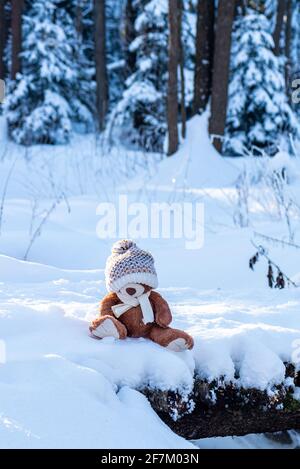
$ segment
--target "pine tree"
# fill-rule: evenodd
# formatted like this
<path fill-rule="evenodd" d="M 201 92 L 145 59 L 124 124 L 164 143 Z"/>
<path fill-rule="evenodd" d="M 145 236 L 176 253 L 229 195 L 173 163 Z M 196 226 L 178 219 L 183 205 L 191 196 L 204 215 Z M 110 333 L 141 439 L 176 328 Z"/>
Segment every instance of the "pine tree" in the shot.
<path fill-rule="evenodd" d="M 116 0 L 106 0 L 106 11 L 107 51 L 107 68 L 109 87 L 109 100 L 110 110 L 121 99 L 124 88 L 124 84 L 126 77 L 126 66 L 122 41 L 122 36 L 124 32 L 122 30 L 122 20 L 125 15 L 124 11 L 128 2 L 124 6 L 124 1 Z"/>
<path fill-rule="evenodd" d="M 197 2 L 194 0 L 181 0 L 182 4 L 181 35 L 181 39 L 184 57 L 183 58 L 184 77 L 185 85 L 185 104 L 188 118 L 194 114 L 194 84 L 196 61 L 197 54 L 196 49 L 197 19 Z M 181 87 L 181 76 L 180 78 L 180 89 Z M 178 100 L 181 101 L 181 95 Z"/>
<path fill-rule="evenodd" d="M 300 61 L 300 3 L 298 0 L 294 0 L 293 3 L 292 27 L 291 50 L 291 71 L 292 79 L 291 81 L 295 80 L 300 79 L 300 73 L 298 65 Z M 294 103 L 294 109 L 297 114 L 300 114 L 299 103 Z M 290 90 L 291 94 L 294 90 L 292 86 Z M 289 84 L 292 85 L 292 83 Z"/>
<path fill-rule="evenodd" d="M 132 17 L 136 18 L 134 24 L 135 37 L 129 45 L 129 49 L 136 62 L 132 65 L 133 71 L 126 81 L 124 93 L 116 109 L 116 122 L 121 132 L 122 140 L 149 151 L 162 151 L 167 128 L 166 123 L 166 104 L 168 49 L 168 0 L 132 0 Z"/>
<path fill-rule="evenodd" d="M 264 14 L 265 14 L 267 18 L 270 22 L 272 32 L 273 31 L 274 31 L 276 23 L 277 9 L 277 1 L 271 0 L 264 0 L 265 8 Z"/>
<path fill-rule="evenodd" d="M 22 74 L 17 74 L 16 79 L 9 84 L 8 96 L 6 105 L 8 125 L 11 136 L 17 143 L 28 145 L 39 143 L 55 144 L 68 142 L 72 128 L 72 122 L 80 122 L 90 126 L 93 118 L 87 104 L 92 102 L 93 86 L 90 81 L 93 73 L 86 61 L 83 50 L 78 42 L 75 26 L 73 21 L 67 11 L 54 0 L 33 0 L 31 8 L 24 17 L 23 29 L 24 35 L 22 59 Z"/>
<path fill-rule="evenodd" d="M 149 151 L 163 152 L 167 131 L 167 105 L 168 65 L 168 43 L 169 39 L 168 16 L 168 0 L 126 0 L 121 31 L 123 42 L 123 57 L 125 61 L 125 87 L 121 98 L 111 116 L 109 129 L 113 129 L 122 142 Z M 180 62 L 178 96 L 178 106 L 179 122 L 185 118 L 184 102 L 188 117 L 192 114 L 195 53 L 196 5 L 194 0 L 182 0 L 182 56 Z M 180 44 L 177 49 L 180 54 Z M 120 77 L 124 77 L 121 70 Z"/>
<path fill-rule="evenodd" d="M 96 90 L 95 73 L 93 31 L 94 24 L 93 17 L 93 0 L 54 0 L 58 6 L 58 8 L 62 15 L 67 11 L 69 18 L 69 41 L 72 46 L 73 58 L 73 66 L 76 70 L 77 79 L 73 88 L 72 99 L 73 119 L 77 124 L 83 125 L 85 130 L 90 130 L 94 127 L 93 122 L 93 117 L 96 111 Z"/>
<path fill-rule="evenodd" d="M 297 63 L 299 62 L 300 54 L 300 2 L 297 1 L 299 0 L 294 0 L 293 5 L 293 10 L 292 25 L 293 33 L 292 54 L 292 62 L 296 62 Z"/>
<path fill-rule="evenodd" d="M 4 79 L 4 78 L 6 74 L 5 55 L 6 42 L 7 38 L 7 21 L 5 13 L 5 0 L 0 0 L 0 79 Z"/>
<path fill-rule="evenodd" d="M 11 54 L 12 52 L 11 61 L 11 75 L 12 79 L 15 79 L 17 74 L 21 71 L 22 63 L 21 59 L 22 39 L 22 16 L 24 4 L 24 0 L 12 0 L 11 5 L 11 25 L 12 41 Z"/>
<path fill-rule="evenodd" d="M 269 22 L 264 15 L 249 11 L 245 17 L 240 17 L 236 20 L 233 37 L 231 68 L 231 78 L 229 90 L 229 106 L 227 116 L 226 143 L 226 154 L 242 155 L 246 150 L 257 153 L 263 150 L 273 155 L 282 141 L 287 141 L 288 134 L 299 134 L 299 127 L 295 116 L 288 103 L 286 94 L 284 72 L 281 59 L 274 55 L 274 45 Z"/>

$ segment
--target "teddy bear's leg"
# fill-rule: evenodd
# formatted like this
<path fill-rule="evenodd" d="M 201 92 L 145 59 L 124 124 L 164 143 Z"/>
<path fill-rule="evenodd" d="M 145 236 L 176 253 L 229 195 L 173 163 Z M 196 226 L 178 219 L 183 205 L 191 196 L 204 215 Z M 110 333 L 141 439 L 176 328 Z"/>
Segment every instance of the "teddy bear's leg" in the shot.
<path fill-rule="evenodd" d="M 194 344 L 193 338 L 185 332 L 180 330 L 171 328 L 170 327 L 164 328 L 159 327 L 161 326 L 153 325 L 147 337 L 156 343 L 168 349 L 173 351 L 178 352 L 189 349 L 192 349 Z"/>
<path fill-rule="evenodd" d="M 106 315 L 107 316 L 102 316 L 98 318 L 91 323 L 90 330 L 92 336 L 97 338 L 102 339 L 106 337 L 113 337 L 117 339 L 125 339 L 127 336 L 127 331 L 125 326 L 119 321 L 112 316 Z"/>

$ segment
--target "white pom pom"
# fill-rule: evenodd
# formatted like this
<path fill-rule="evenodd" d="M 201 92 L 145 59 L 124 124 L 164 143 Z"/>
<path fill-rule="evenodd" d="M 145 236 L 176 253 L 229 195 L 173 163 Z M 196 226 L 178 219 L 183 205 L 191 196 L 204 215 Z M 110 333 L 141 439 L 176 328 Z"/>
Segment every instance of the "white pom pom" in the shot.
<path fill-rule="evenodd" d="M 112 247 L 112 253 L 115 254 L 122 254 L 126 252 L 129 249 L 136 246 L 136 245 L 133 240 L 128 240 L 124 239 L 124 240 L 117 241 Z"/>

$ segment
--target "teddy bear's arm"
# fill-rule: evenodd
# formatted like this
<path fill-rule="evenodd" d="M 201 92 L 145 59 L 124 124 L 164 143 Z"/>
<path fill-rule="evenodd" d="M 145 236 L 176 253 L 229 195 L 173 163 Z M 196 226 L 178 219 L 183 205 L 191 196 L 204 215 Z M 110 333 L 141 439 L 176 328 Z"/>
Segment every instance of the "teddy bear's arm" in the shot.
<path fill-rule="evenodd" d="M 154 291 L 152 291 L 150 296 L 150 300 L 154 311 L 155 321 L 158 325 L 162 327 L 166 327 L 171 323 L 172 319 L 172 315 L 168 304 L 166 300 L 164 300 L 160 294 Z"/>
<path fill-rule="evenodd" d="M 109 293 L 103 298 L 100 304 L 100 316 L 106 316 L 108 315 L 114 317 L 113 311 L 112 310 L 112 306 L 113 306 L 119 303 L 119 300 L 116 294 L 114 293 Z"/>

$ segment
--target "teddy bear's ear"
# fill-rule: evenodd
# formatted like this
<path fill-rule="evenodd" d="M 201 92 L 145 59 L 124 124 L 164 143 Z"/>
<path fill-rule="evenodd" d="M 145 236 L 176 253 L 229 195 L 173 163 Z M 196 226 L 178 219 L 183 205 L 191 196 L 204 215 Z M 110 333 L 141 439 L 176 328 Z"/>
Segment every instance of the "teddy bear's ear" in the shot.
<path fill-rule="evenodd" d="M 135 242 L 131 240 L 124 239 L 116 242 L 112 247 L 112 253 L 115 254 L 122 254 L 124 253 L 131 248 L 136 246 L 136 244 Z"/>

